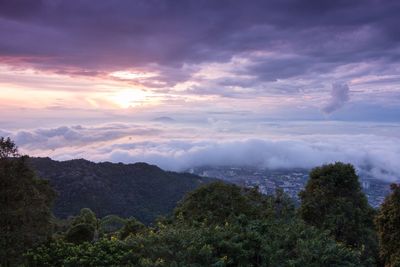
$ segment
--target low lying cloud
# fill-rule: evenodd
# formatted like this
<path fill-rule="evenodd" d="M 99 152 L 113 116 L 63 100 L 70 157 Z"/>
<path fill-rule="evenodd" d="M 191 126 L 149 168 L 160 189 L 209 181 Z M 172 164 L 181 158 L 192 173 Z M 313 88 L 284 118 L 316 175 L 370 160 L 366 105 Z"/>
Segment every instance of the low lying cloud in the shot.
<path fill-rule="evenodd" d="M 149 143 L 135 144 L 127 147 L 119 145 L 111 147 L 106 154 L 97 155 L 95 160 L 101 160 L 105 158 L 110 161 L 127 163 L 143 161 L 155 164 L 165 169 L 180 171 L 193 167 L 206 165 L 213 166 L 248 166 L 272 169 L 291 168 L 311 168 L 323 164 L 338 161 L 348 162 L 354 164 L 358 170 L 365 175 L 369 175 L 379 179 L 394 181 L 400 178 L 400 173 L 397 162 L 400 155 L 400 147 L 395 140 L 382 141 L 373 136 L 363 135 L 356 136 L 312 136 L 302 140 L 283 140 L 275 141 L 271 140 L 253 139 L 237 141 L 216 142 L 218 141 Z"/>
<path fill-rule="evenodd" d="M 338 125 L 324 125 L 305 123 L 290 124 L 277 122 L 278 127 L 267 126 L 261 130 L 277 128 L 276 136 L 268 136 L 251 137 L 246 133 L 241 136 L 210 127 L 206 129 L 195 128 L 183 130 L 179 125 L 173 124 L 167 130 L 166 125 L 155 124 L 145 127 L 139 125 L 115 124 L 88 127 L 78 126 L 28 130 L 2 133 L 8 133 L 20 147 L 21 151 L 32 156 L 49 156 L 54 159 L 63 160 L 78 158 L 83 158 L 97 162 L 102 161 L 121 162 L 125 163 L 146 162 L 157 165 L 164 169 L 178 171 L 183 171 L 193 167 L 208 165 L 213 166 L 248 166 L 273 169 L 286 168 L 310 168 L 323 164 L 338 161 L 348 162 L 354 164 L 361 174 L 389 181 L 399 180 L 400 176 L 398 161 L 400 157 L 400 147 L 399 136 L 395 134 L 400 125 L 391 125 L 393 133 L 387 136 L 382 135 L 390 132 L 379 130 L 382 125 L 358 125 L 360 129 L 370 128 L 370 134 L 363 134 L 352 129 L 345 130 L 352 125 L 343 123 L 341 131 Z M 338 129 L 338 132 L 314 132 L 317 127 L 327 129 Z M 310 131 L 304 132 L 304 127 L 308 127 Z"/>
<path fill-rule="evenodd" d="M 343 83 L 336 83 L 332 85 L 331 96 L 331 97 L 328 102 L 323 108 L 323 112 L 329 114 L 337 110 L 343 106 L 344 106 L 346 102 L 348 102 L 350 98 L 349 93 L 349 88 L 347 84 Z"/>
<path fill-rule="evenodd" d="M 23 130 L 6 134 L 7 136 L 11 136 L 16 143 L 23 148 L 30 150 L 42 149 L 43 150 L 50 149 L 54 150 L 59 148 L 91 145 L 92 144 L 112 141 L 121 138 L 126 137 L 130 138 L 140 136 L 151 136 L 160 134 L 161 130 L 152 128 L 130 125 L 115 123 L 117 124 L 111 124 L 89 127 L 84 127 L 80 125 L 74 126 L 64 126 L 53 128 L 42 128 L 31 130 Z"/>

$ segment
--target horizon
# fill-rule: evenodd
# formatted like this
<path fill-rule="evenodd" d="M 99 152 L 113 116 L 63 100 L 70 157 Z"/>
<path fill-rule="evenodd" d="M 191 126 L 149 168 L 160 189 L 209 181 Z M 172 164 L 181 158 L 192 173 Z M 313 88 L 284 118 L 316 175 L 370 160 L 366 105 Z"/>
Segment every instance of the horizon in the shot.
<path fill-rule="evenodd" d="M 0 3 L 0 136 L 11 137 L 25 154 L 61 160 L 83 158 L 96 162 L 104 161 L 130 163 L 145 162 L 159 166 L 164 169 L 179 171 L 204 165 L 251 166 L 269 168 L 310 168 L 326 163 L 341 161 L 351 163 L 375 178 L 391 181 L 399 181 L 400 139 L 400 34 L 399 22 L 400 2 L 393 0 L 383 1 L 367 0 L 324 2 L 312 0 L 262 1 L 243 2 L 239 1 L 95 1 L 37 1 L 19 0 Z"/>

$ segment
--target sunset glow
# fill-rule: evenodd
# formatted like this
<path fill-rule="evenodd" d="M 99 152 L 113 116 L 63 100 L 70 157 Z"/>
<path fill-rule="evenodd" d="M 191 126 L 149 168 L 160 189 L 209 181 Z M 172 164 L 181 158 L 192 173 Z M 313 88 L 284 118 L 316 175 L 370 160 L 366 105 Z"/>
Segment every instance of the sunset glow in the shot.
<path fill-rule="evenodd" d="M 21 4 L 25 0 L 0 3 L 0 136 L 11 136 L 26 153 L 65 159 L 83 157 L 99 161 L 104 160 L 129 162 L 134 160 L 154 162 L 166 168 L 179 168 L 211 159 L 221 163 L 229 155 L 239 155 L 231 161 L 246 161 L 244 154 L 259 153 L 265 164 L 306 166 L 343 159 L 348 160 L 359 166 L 368 166 L 373 157 L 377 163 L 376 170 L 391 169 L 395 174 L 394 161 L 400 157 L 398 145 L 400 122 L 400 74 L 398 28 L 399 1 L 342 1 L 316 4 L 311 1 L 257 1 L 246 3 L 238 1 L 189 1 L 178 4 L 166 1 L 102 1 L 96 5 L 89 1 L 37 1 Z M 303 161 L 292 156 L 315 151 L 316 156 Z M 176 167 L 172 158 L 179 158 L 185 163 Z M 267 152 L 257 151 L 256 139 Z M 285 142 L 292 145 L 292 149 L 284 149 Z M 328 153 L 327 148 L 344 153 Z"/>
<path fill-rule="evenodd" d="M 150 102 L 149 94 L 147 94 L 143 91 L 137 90 L 131 89 L 133 90 L 126 90 L 119 92 L 114 93 L 111 97 L 110 95 L 111 102 L 112 101 L 122 108 L 126 108 L 138 106 L 145 104 L 146 100 Z"/>
<path fill-rule="evenodd" d="M 110 76 L 113 77 L 119 78 L 125 80 L 133 80 L 141 78 L 148 78 L 156 76 L 155 74 L 149 73 L 145 73 L 125 71 L 117 71 L 111 73 Z"/>

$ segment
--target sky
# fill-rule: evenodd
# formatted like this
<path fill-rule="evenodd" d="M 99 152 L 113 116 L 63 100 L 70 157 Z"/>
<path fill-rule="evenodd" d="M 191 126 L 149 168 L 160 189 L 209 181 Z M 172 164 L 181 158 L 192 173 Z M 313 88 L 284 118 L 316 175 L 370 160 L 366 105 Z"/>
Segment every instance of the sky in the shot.
<path fill-rule="evenodd" d="M 15 140 L 21 151 L 32 156 L 49 156 L 57 160 L 84 158 L 95 161 L 131 162 L 144 161 L 172 170 L 182 170 L 199 165 L 249 165 L 270 168 L 310 167 L 339 160 L 348 162 L 378 178 L 393 180 L 400 178 L 400 133 L 400 2 L 396 0 L 343 0 L 331 1 L 309 0 L 184 0 L 91 0 L 68 1 L 64 0 L 0 0 L 0 136 L 9 136 Z"/>

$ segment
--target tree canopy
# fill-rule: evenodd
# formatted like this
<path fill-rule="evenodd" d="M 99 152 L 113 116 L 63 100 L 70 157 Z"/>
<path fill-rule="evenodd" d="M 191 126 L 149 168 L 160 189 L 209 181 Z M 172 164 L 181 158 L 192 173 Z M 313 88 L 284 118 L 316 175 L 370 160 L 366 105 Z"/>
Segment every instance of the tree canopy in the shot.
<path fill-rule="evenodd" d="M 362 191 L 359 183 L 359 179 L 352 165 L 338 162 L 339 163 L 325 165 L 313 169 L 310 173 L 308 182 L 304 190 L 300 192 L 301 205 L 299 209 L 299 213 L 302 219 L 307 223 L 320 229 L 329 231 L 336 241 L 346 244 L 348 247 L 360 250 L 364 259 L 369 265 L 373 265 L 377 256 L 377 243 L 373 225 L 374 211 L 369 205 L 366 197 Z"/>
<path fill-rule="evenodd" d="M 380 254 L 386 266 L 393 267 L 400 267 L 400 185 L 392 184 L 391 186 L 392 192 L 384 201 L 375 220 L 377 227 L 378 234 L 380 246 Z"/>
<path fill-rule="evenodd" d="M 177 207 L 173 216 L 159 220 L 153 226 L 147 227 L 133 219 L 128 220 L 123 228 L 116 234 L 93 243 L 72 244 L 61 240 L 31 251 L 26 256 L 31 265 L 52 266 L 97 266 L 105 264 L 116 266 L 270 266 L 362 266 L 358 253 L 336 242 L 325 232 L 307 225 L 295 216 L 293 203 L 279 190 L 275 196 L 264 196 L 255 189 L 244 189 L 232 184 L 212 183 L 202 187 L 187 195 Z"/>
<path fill-rule="evenodd" d="M 34 172 L 30 169 L 26 163 L 27 156 L 19 156 L 17 148 L 13 142 L 9 139 L 0 138 L 0 266 L 8 266 L 18 263 L 24 251 L 50 238 L 52 234 L 52 225 L 51 221 L 52 217 L 50 206 L 55 196 L 54 192 L 47 182 L 36 177 Z"/>

